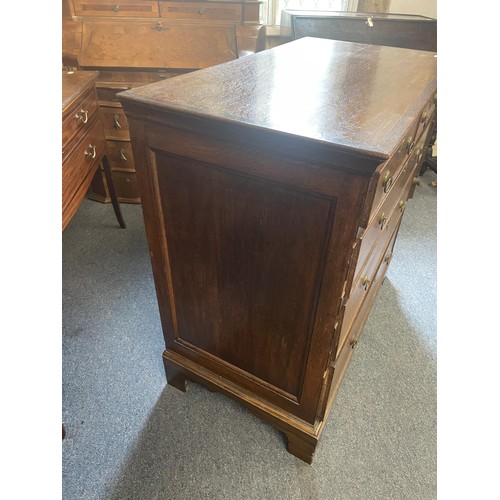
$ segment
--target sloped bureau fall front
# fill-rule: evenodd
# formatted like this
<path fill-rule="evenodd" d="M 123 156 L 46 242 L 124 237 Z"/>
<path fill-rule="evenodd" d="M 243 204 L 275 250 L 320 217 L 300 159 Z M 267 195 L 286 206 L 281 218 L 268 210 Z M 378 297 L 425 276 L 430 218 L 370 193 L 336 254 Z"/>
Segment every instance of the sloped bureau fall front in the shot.
<path fill-rule="evenodd" d="M 288 451 L 310 463 L 336 392 L 390 262 L 405 203 L 412 193 L 435 110 L 436 60 L 430 52 L 310 38 L 304 38 L 249 57 L 118 94 L 128 118 L 141 191 L 142 205 L 166 347 L 163 355 L 168 383 L 185 391 L 187 378 L 222 392 L 248 406 L 254 413 L 288 435 Z"/>

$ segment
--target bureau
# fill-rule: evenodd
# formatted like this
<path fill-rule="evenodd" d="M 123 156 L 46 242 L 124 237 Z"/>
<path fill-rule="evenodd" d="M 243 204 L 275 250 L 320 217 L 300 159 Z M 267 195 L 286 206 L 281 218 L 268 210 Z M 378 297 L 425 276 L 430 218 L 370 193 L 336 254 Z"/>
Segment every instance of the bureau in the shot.
<path fill-rule="evenodd" d="M 100 166 L 108 181 L 111 199 L 116 217 L 121 227 L 125 229 L 125 224 L 115 192 L 108 161 L 105 155 L 105 139 L 103 125 L 98 109 L 95 81 L 98 77 L 98 72 L 74 71 L 62 71 L 62 229 L 64 230 L 78 208 L 89 188 L 93 177 Z"/>
<path fill-rule="evenodd" d="M 288 436 L 288 451 L 310 464 L 335 395 L 393 255 L 399 227 L 429 136 L 436 95 L 436 60 L 431 52 L 312 38 L 303 38 L 248 57 L 118 94 L 129 123 L 134 156 L 137 160 L 139 187 L 165 343 L 163 357 L 168 384 L 184 391 L 189 379 L 237 400 Z"/>
<path fill-rule="evenodd" d="M 253 53 L 263 47 L 263 40 L 259 36 L 262 25 L 264 0 L 176 1 L 160 0 L 63 0 L 62 43 L 64 65 L 89 70 L 99 70 L 99 76 L 96 84 L 99 102 L 105 126 L 106 148 L 116 192 L 120 202 L 141 203 L 136 174 L 136 167 L 131 147 L 127 121 L 116 94 L 121 91 L 225 62 Z M 99 171 L 92 183 L 90 198 L 102 202 L 110 202 L 110 196 L 105 176 Z"/>

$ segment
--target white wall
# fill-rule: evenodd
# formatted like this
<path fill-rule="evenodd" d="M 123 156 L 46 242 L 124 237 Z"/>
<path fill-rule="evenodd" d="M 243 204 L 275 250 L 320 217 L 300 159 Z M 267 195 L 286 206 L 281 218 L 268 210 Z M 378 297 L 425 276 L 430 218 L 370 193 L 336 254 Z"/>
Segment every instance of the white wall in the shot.
<path fill-rule="evenodd" d="M 391 13 L 414 14 L 421 15 L 434 18 L 437 18 L 437 0 L 391 0 L 389 10 Z"/>

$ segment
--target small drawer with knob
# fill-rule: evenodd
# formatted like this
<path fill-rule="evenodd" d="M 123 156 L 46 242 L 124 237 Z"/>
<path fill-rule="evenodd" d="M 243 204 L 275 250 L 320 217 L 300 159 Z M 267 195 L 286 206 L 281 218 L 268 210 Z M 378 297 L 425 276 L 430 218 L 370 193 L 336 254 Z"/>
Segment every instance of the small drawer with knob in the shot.
<path fill-rule="evenodd" d="M 158 1 L 127 0 L 121 0 L 117 1 L 109 0 L 73 0 L 74 7 L 76 16 L 109 17 L 159 17 Z"/>
<path fill-rule="evenodd" d="M 94 89 L 90 89 L 86 94 L 85 93 L 65 116 L 62 123 L 62 149 L 64 154 L 73 138 L 80 133 L 85 133 L 84 129 L 89 127 L 94 118 L 94 115 L 97 111 L 97 103 Z"/>
<path fill-rule="evenodd" d="M 119 202 L 128 203 L 140 203 L 140 196 L 136 173 L 134 172 L 129 172 L 113 171 L 112 175 L 114 186 L 117 193 L 118 199 Z"/>
<path fill-rule="evenodd" d="M 242 15 L 242 9 L 241 4 L 234 4 L 222 2 L 176 2 L 162 1 L 160 4 L 160 16 L 169 20 L 204 21 L 214 21 L 240 23 Z"/>
<path fill-rule="evenodd" d="M 132 151 L 132 147 L 130 142 L 120 141 L 106 141 L 106 147 L 107 157 L 112 171 L 135 172 L 135 166 Z"/>
<path fill-rule="evenodd" d="M 128 122 L 122 108 L 106 107 L 101 107 L 100 109 L 104 125 L 106 139 L 111 140 L 127 141 L 130 140 Z"/>

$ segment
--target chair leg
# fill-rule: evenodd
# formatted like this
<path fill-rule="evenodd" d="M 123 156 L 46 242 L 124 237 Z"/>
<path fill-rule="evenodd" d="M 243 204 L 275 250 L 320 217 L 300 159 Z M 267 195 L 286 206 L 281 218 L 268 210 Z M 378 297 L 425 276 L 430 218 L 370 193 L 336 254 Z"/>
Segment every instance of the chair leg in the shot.
<path fill-rule="evenodd" d="M 105 155 L 102 160 L 102 164 L 110 195 L 111 200 L 114 211 L 119 224 L 121 228 L 127 228 L 123 218 L 121 211 L 120 205 L 117 199 L 112 178 L 109 162 Z"/>

